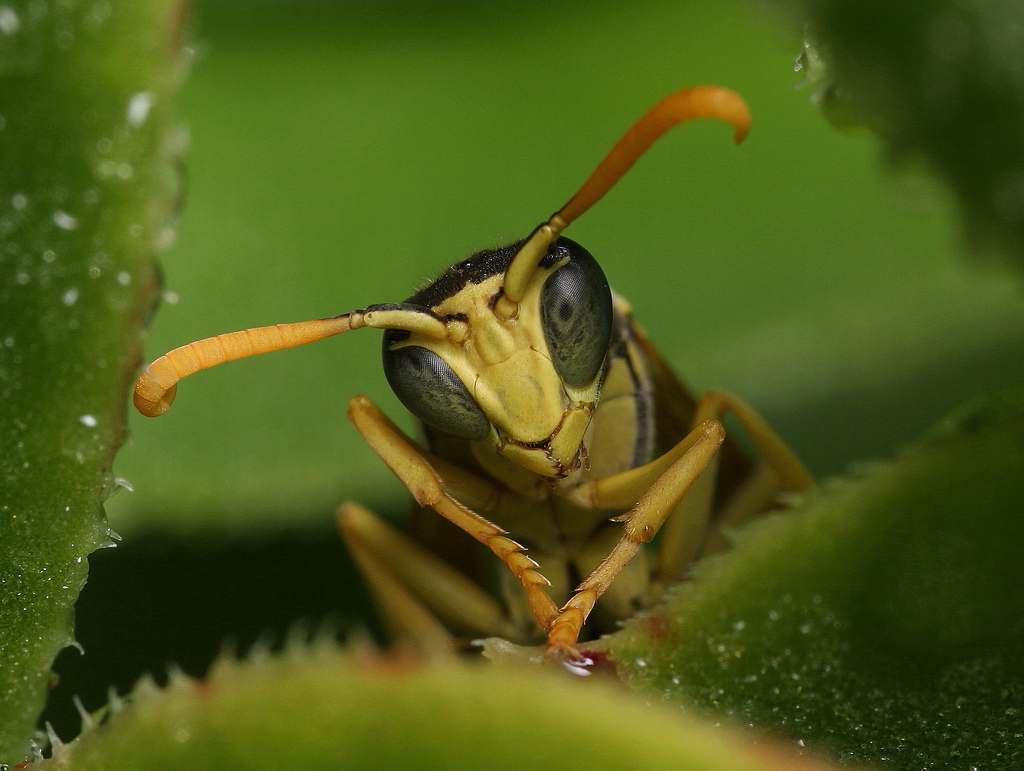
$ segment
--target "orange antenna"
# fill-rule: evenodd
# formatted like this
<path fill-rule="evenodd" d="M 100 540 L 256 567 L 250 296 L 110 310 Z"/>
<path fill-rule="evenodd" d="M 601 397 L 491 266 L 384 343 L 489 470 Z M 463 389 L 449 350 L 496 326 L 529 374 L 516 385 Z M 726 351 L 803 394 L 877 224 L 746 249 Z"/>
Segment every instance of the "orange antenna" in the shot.
<path fill-rule="evenodd" d="M 152 362 L 136 382 L 133 402 L 138 411 L 148 417 L 156 417 L 166 412 L 173 402 L 178 381 L 198 371 L 229 361 L 298 346 L 361 327 L 400 329 L 421 333 L 440 339 L 447 337 L 448 331 L 444 322 L 424 309 L 398 304 L 383 304 L 330 318 L 247 329 L 204 339 L 176 348 Z"/>
<path fill-rule="evenodd" d="M 565 227 L 599 201 L 648 149 L 658 139 L 671 128 L 681 123 L 698 118 L 717 118 L 734 126 L 736 143 L 741 143 L 749 131 L 751 120 L 749 110 L 743 99 L 733 91 L 715 86 L 699 86 L 678 91 L 664 98 L 651 108 L 622 136 L 570 200 L 532 233 L 516 254 L 506 272 L 503 294 L 495 308 L 504 317 L 513 316 L 540 261 Z"/>

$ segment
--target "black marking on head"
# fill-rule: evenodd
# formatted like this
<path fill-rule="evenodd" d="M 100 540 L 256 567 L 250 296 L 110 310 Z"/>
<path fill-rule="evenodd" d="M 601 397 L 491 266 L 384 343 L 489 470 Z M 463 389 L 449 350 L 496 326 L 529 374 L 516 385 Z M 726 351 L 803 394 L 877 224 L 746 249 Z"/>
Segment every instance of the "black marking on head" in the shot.
<path fill-rule="evenodd" d="M 520 241 L 497 249 L 479 251 L 468 258 L 450 267 L 434 281 L 410 297 L 406 302 L 430 308 L 436 307 L 459 292 L 469 283 L 479 284 L 488 279 L 507 270 L 513 258 L 524 242 Z M 566 257 L 571 257 L 575 250 L 583 250 L 577 243 L 565 238 L 559 238 L 550 248 L 539 264 L 541 268 L 548 268 Z"/>
<path fill-rule="evenodd" d="M 412 304 L 407 301 L 402 303 L 382 303 L 369 306 L 358 312 L 365 313 L 379 311 L 391 311 L 395 310 L 413 312 L 428 315 L 434 318 L 440 319 L 440 317 L 429 308 L 421 305 Z"/>
<path fill-rule="evenodd" d="M 412 310 L 429 314 L 440 318 L 432 309 L 457 294 L 469 283 L 479 284 L 491 277 L 505 272 L 524 241 L 519 241 L 498 249 L 481 251 L 450 267 L 437 279 L 417 292 L 402 303 L 376 305 L 371 308 Z M 577 254 L 590 255 L 583 247 L 570 239 L 560 237 L 550 248 L 539 264 L 541 268 L 546 269 L 567 257 L 571 259 Z M 391 329 L 385 330 L 384 343 L 386 349 L 409 339 L 411 334 L 408 330 Z M 445 316 L 442 321 L 467 319 L 462 313 Z M 497 299 L 503 292 L 502 287 L 490 300 L 490 308 L 494 306 Z"/>

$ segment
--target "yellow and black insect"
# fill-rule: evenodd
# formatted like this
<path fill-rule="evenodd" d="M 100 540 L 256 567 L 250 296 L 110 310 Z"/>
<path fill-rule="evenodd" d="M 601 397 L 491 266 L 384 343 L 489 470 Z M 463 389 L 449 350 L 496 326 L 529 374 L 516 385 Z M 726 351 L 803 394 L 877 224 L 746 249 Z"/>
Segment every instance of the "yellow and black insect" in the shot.
<path fill-rule="evenodd" d="M 733 396 L 713 391 L 696 400 L 674 375 L 632 317 L 626 301 L 612 293 L 597 261 L 579 244 L 560 236 L 565 227 L 602 197 L 659 136 L 677 123 L 706 116 L 729 122 L 739 143 L 749 130 L 749 110 L 737 94 L 714 86 L 677 91 L 654 106 L 622 137 L 570 201 L 519 243 L 474 254 L 402 303 L 379 304 L 331 318 L 245 330 L 190 343 L 155 360 L 136 383 L 135 406 L 146 416 L 160 415 L 169 408 L 179 379 L 214 364 L 306 343 L 361 327 L 384 329 L 383 364 L 387 379 L 403 404 L 424 424 L 425 447 L 404 434 L 363 395 L 352 398 L 348 414 L 358 431 L 408 489 L 420 508 L 412 519 L 412 535 L 401 534 L 353 502 L 338 510 L 339 527 L 395 636 L 429 649 L 452 649 L 455 639 L 449 629 L 475 636 L 495 636 L 521 643 L 545 642 L 550 656 L 578 661 L 577 641 L 596 606 L 594 633 L 650 604 L 664 586 L 681 580 L 694 558 L 720 547 L 721 531 L 766 510 L 779 491 L 802 492 L 814 483 L 800 462 L 759 416 Z M 725 437 L 720 418 L 731 412 L 748 433 L 764 461 L 756 464 Z M 474 546 L 467 533 L 508 567 L 490 580 L 469 578 Z M 656 551 L 641 548 L 661 532 Z"/>

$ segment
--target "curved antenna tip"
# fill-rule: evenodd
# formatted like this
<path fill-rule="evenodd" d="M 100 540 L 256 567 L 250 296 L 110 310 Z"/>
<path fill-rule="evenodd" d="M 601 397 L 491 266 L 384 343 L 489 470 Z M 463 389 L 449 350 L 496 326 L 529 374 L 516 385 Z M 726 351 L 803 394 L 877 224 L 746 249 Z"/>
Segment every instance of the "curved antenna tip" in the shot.
<path fill-rule="evenodd" d="M 637 120 L 612 148 L 573 197 L 556 213 L 567 225 L 592 206 L 619 180 L 658 138 L 678 124 L 701 118 L 714 118 L 728 123 L 734 127 L 734 140 L 738 143 L 743 141 L 749 132 L 751 121 L 750 111 L 742 97 L 730 89 L 707 85 L 683 89 L 664 97 Z"/>
<path fill-rule="evenodd" d="M 681 90 L 670 95 L 653 108 L 651 112 L 661 109 L 670 114 L 674 114 L 680 122 L 696 118 L 715 118 L 726 122 L 734 126 L 734 140 L 736 144 L 742 143 L 749 133 L 752 121 L 751 113 L 744 99 L 733 90 L 717 86 L 704 85 Z"/>
<path fill-rule="evenodd" d="M 737 145 L 742 143 L 748 135 L 750 130 L 749 120 L 745 125 L 737 126 L 734 135 L 734 141 Z"/>
<path fill-rule="evenodd" d="M 513 315 L 539 260 L 565 227 L 596 203 L 664 133 L 678 124 L 701 118 L 714 118 L 728 123 L 734 127 L 734 140 L 738 145 L 747 137 L 751 124 L 751 116 L 748 106 L 739 94 L 727 88 L 706 85 L 693 87 L 674 92 L 663 98 L 640 117 L 615 144 L 569 201 L 531 234 L 518 251 L 506 271 L 505 292 L 497 308 L 500 315 L 507 318 Z"/>
<path fill-rule="evenodd" d="M 176 384 L 171 386 L 162 397 L 155 400 L 150 399 L 143 395 L 142 390 L 146 388 L 151 382 L 148 375 L 144 373 L 137 381 L 133 397 L 133 403 L 137 411 L 145 417 L 159 417 L 168 411 L 173 402 L 176 390 Z"/>

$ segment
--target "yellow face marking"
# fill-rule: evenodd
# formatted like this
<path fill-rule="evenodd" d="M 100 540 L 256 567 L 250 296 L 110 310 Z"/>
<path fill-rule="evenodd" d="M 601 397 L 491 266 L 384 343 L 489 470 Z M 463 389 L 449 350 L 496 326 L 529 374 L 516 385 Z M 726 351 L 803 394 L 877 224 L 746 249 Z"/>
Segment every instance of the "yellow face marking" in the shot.
<path fill-rule="evenodd" d="M 547 278 L 565 262 L 535 271 L 514 317 L 506 318 L 495 310 L 504 284 L 500 273 L 477 284 L 470 283 L 431 310 L 447 322 L 448 334 L 444 340 L 413 332 L 400 346 L 419 345 L 439 355 L 463 382 L 492 425 L 492 432 L 481 441 L 491 451 L 543 477 L 562 477 L 579 467 L 578 458 L 597 398 L 600 378 L 584 388 L 569 388 L 562 380 L 551 361 L 543 328 L 540 307 L 541 291 Z"/>

